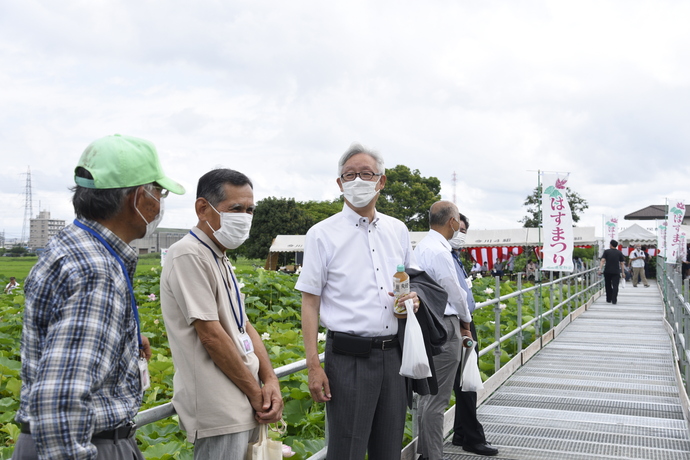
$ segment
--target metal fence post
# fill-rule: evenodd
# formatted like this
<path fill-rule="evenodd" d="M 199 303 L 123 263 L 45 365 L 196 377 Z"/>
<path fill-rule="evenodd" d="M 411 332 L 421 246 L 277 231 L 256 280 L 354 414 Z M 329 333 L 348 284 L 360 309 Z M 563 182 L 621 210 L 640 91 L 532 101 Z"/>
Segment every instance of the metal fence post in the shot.
<path fill-rule="evenodd" d="M 517 303 L 517 327 L 520 331 L 517 335 L 517 351 L 518 355 L 522 350 L 523 344 L 522 319 L 522 312 L 523 296 L 521 292 L 522 290 L 522 273 L 518 273 L 517 278 L 517 289 L 520 293 L 516 299 Z"/>
<path fill-rule="evenodd" d="M 558 324 L 559 322 L 559 325 L 563 318 L 563 306 L 561 305 L 563 302 L 563 278 L 562 274 L 564 274 L 560 271 L 559 272 L 559 273 L 558 294 L 559 292 L 558 299 L 559 297 L 558 304 L 562 306 L 560 306 L 558 312 Z"/>
<path fill-rule="evenodd" d="M 680 361 L 684 368 L 686 391 L 687 393 L 690 389 L 690 364 L 687 358 L 687 350 L 690 338 L 690 316 L 685 308 L 687 304 L 685 298 L 682 298 L 679 303 L 678 310 L 683 318 L 683 330 L 685 349 L 681 348 L 678 353 L 681 358 Z M 684 285 L 684 287 L 687 287 L 688 279 L 686 279 Z"/>
<path fill-rule="evenodd" d="M 541 312 L 541 294 L 542 296 L 541 287 L 541 271 L 537 269 L 537 278 L 534 300 L 534 313 L 536 320 L 535 337 L 541 337 L 542 325 L 542 319 L 540 318 Z"/>
<path fill-rule="evenodd" d="M 554 293 L 553 276 L 554 272 L 550 270 L 549 275 L 549 310 L 553 310 L 554 304 Z M 550 318 L 550 329 L 553 329 L 554 325 L 554 320 L 555 312 L 551 311 Z"/>
<path fill-rule="evenodd" d="M 494 350 L 495 359 L 494 368 L 494 372 L 498 372 L 501 365 L 500 361 L 501 355 L 501 348 L 500 344 L 501 336 L 501 317 L 500 298 L 501 300 L 500 291 L 500 277 L 496 276 L 495 279 L 495 293 L 497 301 L 494 306 L 495 318 L 494 324 L 495 328 L 495 342 L 499 344 Z"/>

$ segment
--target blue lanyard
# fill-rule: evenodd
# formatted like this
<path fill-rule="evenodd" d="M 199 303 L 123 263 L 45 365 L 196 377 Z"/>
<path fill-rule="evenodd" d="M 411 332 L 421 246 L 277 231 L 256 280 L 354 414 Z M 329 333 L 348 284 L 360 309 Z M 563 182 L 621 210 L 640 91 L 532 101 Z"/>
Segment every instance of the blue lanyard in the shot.
<path fill-rule="evenodd" d="M 232 303 L 232 299 L 228 283 L 223 275 L 223 271 L 218 260 L 218 257 L 213 249 L 190 230 L 190 234 L 193 236 L 211 252 L 218 266 L 229 299 L 232 312 L 237 326 L 240 333 L 244 335 L 245 331 L 243 325 L 244 323 L 241 299 L 238 286 L 234 276 L 230 270 L 231 277 L 235 288 L 237 303 L 239 311 L 239 320 Z"/>
<path fill-rule="evenodd" d="M 464 277 L 466 278 L 468 277 L 465 269 L 463 264 L 460 260 L 457 254 L 453 251 L 451 251 L 451 253 L 456 262 L 459 266 L 459 267 L 462 271 Z"/>
<path fill-rule="evenodd" d="M 109 252 L 118 262 L 121 268 L 129 290 L 132 310 L 134 315 L 137 327 L 137 337 L 140 351 L 143 347 L 140 329 L 140 324 L 138 312 L 136 305 L 135 296 L 132 284 L 125 266 L 121 258 L 99 233 L 75 219 L 73 222 L 77 227 L 81 228 L 89 233 L 102 243 Z"/>

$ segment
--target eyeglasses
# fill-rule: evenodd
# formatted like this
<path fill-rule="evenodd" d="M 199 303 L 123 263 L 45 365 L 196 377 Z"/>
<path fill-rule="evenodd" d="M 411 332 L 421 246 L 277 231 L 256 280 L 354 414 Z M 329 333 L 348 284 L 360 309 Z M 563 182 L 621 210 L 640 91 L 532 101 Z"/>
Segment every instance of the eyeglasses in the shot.
<path fill-rule="evenodd" d="M 371 181 L 375 177 L 382 176 L 382 173 L 375 173 L 368 171 L 358 173 L 352 172 L 343 173 L 340 177 L 343 181 L 347 182 L 352 181 L 358 176 L 364 181 Z"/>
<path fill-rule="evenodd" d="M 169 190 L 159 186 L 154 186 L 155 189 L 159 191 L 160 195 L 161 198 L 165 198 L 168 196 L 169 192 Z"/>

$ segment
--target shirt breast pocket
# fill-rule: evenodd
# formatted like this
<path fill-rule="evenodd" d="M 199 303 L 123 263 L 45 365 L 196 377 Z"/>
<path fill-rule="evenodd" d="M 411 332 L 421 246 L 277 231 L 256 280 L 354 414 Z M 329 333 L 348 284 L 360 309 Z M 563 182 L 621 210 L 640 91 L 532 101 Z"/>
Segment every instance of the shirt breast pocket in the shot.
<path fill-rule="evenodd" d="M 387 257 L 386 264 L 384 268 L 384 272 L 389 279 L 392 279 L 393 275 L 397 272 L 398 265 L 404 265 L 404 259 L 401 257 Z"/>

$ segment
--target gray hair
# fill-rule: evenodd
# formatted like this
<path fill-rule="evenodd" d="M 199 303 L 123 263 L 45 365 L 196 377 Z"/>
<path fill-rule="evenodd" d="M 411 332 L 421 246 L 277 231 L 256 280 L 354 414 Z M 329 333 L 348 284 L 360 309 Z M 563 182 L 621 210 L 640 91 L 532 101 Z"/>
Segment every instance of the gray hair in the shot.
<path fill-rule="evenodd" d="M 438 201 L 431 206 L 429 213 L 429 223 L 431 227 L 443 226 L 452 218 L 456 217 L 456 213 L 458 213 L 457 207 L 452 203 L 448 201 Z"/>
<path fill-rule="evenodd" d="M 364 147 L 361 144 L 355 143 L 350 146 L 350 147 L 341 157 L 338 163 L 338 176 L 342 175 L 344 166 L 347 161 L 352 157 L 357 154 L 362 153 L 366 154 L 375 160 L 377 168 L 377 173 L 385 174 L 384 160 L 379 153 Z"/>
<path fill-rule="evenodd" d="M 77 185 L 71 188 L 73 192 L 72 202 L 77 218 L 81 218 L 98 221 L 111 219 L 121 212 L 128 195 L 136 190 L 139 186 L 121 188 L 105 189 L 95 189 L 83 187 Z M 75 174 L 79 177 L 90 179 L 94 178 L 85 168 L 77 167 Z M 143 187 L 151 193 L 154 189 L 154 183 L 144 184 Z"/>

